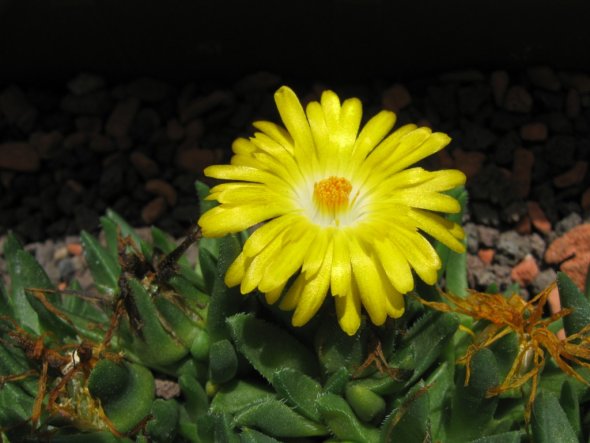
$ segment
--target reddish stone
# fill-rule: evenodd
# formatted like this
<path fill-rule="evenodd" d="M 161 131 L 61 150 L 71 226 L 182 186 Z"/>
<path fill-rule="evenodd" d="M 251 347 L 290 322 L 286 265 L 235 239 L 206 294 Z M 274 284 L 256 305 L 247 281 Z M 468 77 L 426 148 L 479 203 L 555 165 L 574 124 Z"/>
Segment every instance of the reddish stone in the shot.
<path fill-rule="evenodd" d="M 539 269 L 537 264 L 534 258 L 529 254 L 519 263 L 512 269 L 511 274 L 511 278 L 521 286 L 526 286 L 530 284 L 539 273 Z"/>
<path fill-rule="evenodd" d="M 548 303 L 550 311 L 553 315 L 561 311 L 561 303 L 559 293 L 557 286 L 555 286 L 551 291 L 548 297 Z M 557 337 L 561 340 L 565 340 L 566 336 L 563 328 L 556 333 Z"/>
<path fill-rule="evenodd" d="M 568 275 L 582 291 L 584 289 L 586 277 L 590 263 L 590 224 L 586 223 L 573 228 L 562 236 L 553 241 L 549 246 L 545 254 L 545 261 L 550 264 L 561 263 L 560 269 Z"/>
<path fill-rule="evenodd" d="M 82 244 L 78 243 L 68 243 L 66 246 L 67 251 L 70 255 L 77 256 L 81 256 L 83 252 Z"/>
<path fill-rule="evenodd" d="M 545 141 L 548 135 L 548 131 L 547 127 L 544 123 L 540 122 L 534 122 L 523 125 L 520 129 L 520 136 L 522 140 L 536 142 L 541 141 Z"/>
<path fill-rule="evenodd" d="M 174 141 L 179 141 L 183 139 L 185 132 L 184 128 L 176 118 L 167 121 L 166 132 L 167 136 L 169 140 Z"/>
<path fill-rule="evenodd" d="M 530 113 L 532 109 L 533 103 L 533 99 L 529 92 L 522 86 L 517 85 L 509 88 L 504 98 L 504 108 L 509 111 L 513 112 L 524 113 Z"/>
<path fill-rule="evenodd" d="M 188 172 L 195 173 L 202 173 L 203 169 L 208 166 L 216 163 L 220 161 L 223 154 L 221 154 L 217 151 L 209 149 L 201 149 L 194 147 L 193 148 L 183 149 L 179 149 L 176 156 L 176 163 L 179 168 Z"/>
<path fill-rule="evenodd" d="M 562 174 L 553 178 L 553 184 L 558 188 L 563 188 L 575 185 L 583 182 L 583 181 L 588 169 L 588 162 L 584 161 L 577 161 L 573 167 L 569 170 Z"/>
<path fill-rule="evenodd" d="M 506 71 L 500 70 L 492 72 L 490 78 L 490 82 L 492 89 L 495 103 L 498 106 L 502 105 L 509 82 L 509 77 Z"/>
<path fill-rule="evenodd" d="M 583 193 L 581 199 L 581 204 L 582 208 L 586 211 L 590 210 L 590 188 L 587 188 Z"/>
<path fill-rule="evenodd" d="M 465 173 L 465 174 L 468 179 L 471 178 L 477 174 L 481 168 L 486 158 L 485 154 L 478 152 L 467 152 L 457 147 L 452 154 L 455 161 L 455 167 Z"/>
<path fill-rule="evenodd" d="M 153 178 L 159 174 L 159 167 L 157 163 L 141 151 L 133 151 L 130 155 L 130 160 L 133 165 L 138 172 L 146 179 Z"/>
<path fill-rule="evenodd" d="M 531 233 L 532 229 L 531 220 L 529 216 L 525 214 L 518 222 L 516 226 L 514 228 L 515 231 L 522 235 L 527 235 Z"/>
<path fill-rule="evenodd" d="M 159 179 L 151 179 L 146 182 L 145 186 L 145 190 L 156 195 L 164 197 L 169 206 L 174 206 L 177 201 L 177 193 L 173 186 L 167 182 L 163 180 Z"/>
<path fill-rule="evenodd" d="M 517 148 L 514 154 L 512 181 L 514 190 L 517 196 L 521 198 L 525 198 L 529 195 L 531 183 L 532 172 L 534 161 L 534 156 L 531 151 L 523 148 Z"/>
<path fill-rule="evenodd" d="M 383 92 L 382 97 L 382 105 L 384 109 L 390 110 L 394 112 L 397 112 L 406 107 L 413 101 L 410 94 L 404 85 L 397 83 L 392 86 Z"/>
<path fill-rule="evenodd" d="M 489 265 L 493 262 L 493 259 L 495 255 L 495 250 L 493 249 L 480 249 L 477 253 L 477 254 L 480 259 L 484 264 Z"/>
<path fill-rule="evenodd" d="M 140 106 L 140 101 L 136 98 L 132 97 L 121 101 L 116 105 L 108 119 L 105 126 L 105 132 L 109 135 L 116 138 L 127 135 Z"/>
<path fill-rule="evenodd" d="M 40 160 L 39 155 L 35 149 L 28 143 L 24 142 L 8 142 L 0 144 L 0 169 L 6 169 L 21 172 L 34 172 L 38 170 L 40 166 Z"/>
<path fill-rule="evenodd" d="M 576 118 L 580 114 L 581 106 L 581 100 L 578 91 L 574 89 L 570 89 L 566 97 L 565 107 L 566 111 L 566 115 L 570 118 Z"/>
<path fill-rule="evenodd" d="M 534 201 L 528 201 L 527 204 L 528 213 L 531 220 L 532 224 L 536 229 L 545 234 L 551 232 L 552 228 L 551 224 L 538 202 Z"/>
<path fill-rule="evenodd" d="M 143 221 L 147 224 L 151 224 L 158 220 L 162 216 L 166 210 L 166 201 L 164 197 L 157 197 L 145 205 L 141 213 Z"/>

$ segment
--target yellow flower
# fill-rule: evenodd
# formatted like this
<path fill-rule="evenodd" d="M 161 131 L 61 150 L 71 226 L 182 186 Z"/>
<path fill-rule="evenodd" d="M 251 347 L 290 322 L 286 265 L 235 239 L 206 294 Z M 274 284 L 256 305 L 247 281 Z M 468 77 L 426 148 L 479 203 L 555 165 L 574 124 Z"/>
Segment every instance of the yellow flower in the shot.
<path fill-rule="evenodd" d="M 266 222 L 251 235 L 240 254 L 227 271 L 224 282 L 231 287 L 239 284 L 244 295 L 258 288 L 271 304 L 279 299 L 291 276 L 298 274 L 281 300 L 280 307 L 288 310 L 295 309 L 292 319 L 293 326 L 301 326 L 308 322 L 321 306 L 328 291 L 334 298 L 338 319 L 342 329 L 352 336 L 360 326 L 362 305 L 375 325 L 382 325 L 387 317 L 399 318 L 404 312 L 403 294 L 415 288 L 412 270 L 426 283 L 435 284 L 441 261 L 421 230 L 457 252 L 463 252 L 463 231 L 459 225 L 449 222 L 436 212 L 455 213 L 461 209 L 456 200 L 442 193 L 466 182 L 464 174 L 457 170 L 430 172 L 418 167 L 406 168 L 445 147 L 451 139 L 444 133 L 432 133 L 429 128 L 406 124 L 390 134 L 397 117 L 392 112 L 382 111 L 368 121 L 359 133 L 362 114 L 362 103 L 354 97 L 341 103 L 334 91 L 324 91 L 320 102 L 310 102 L 305 111 L 294 92 L 289 87 L 281 87 L 275 94 L 275 101 L 285 128 L 266 121 L 253 123 L 258 132 L 249 139 L 238 138 L 232 145 L 234 154 L 229 165 L 215 165 L 204 169 L 207 176 L 232 181 L 212 187 L 209 198 L 221 204 L 203 214 L 199 221 L 204 236 L 217 237 L 237 232 L 262 222 Z"/>

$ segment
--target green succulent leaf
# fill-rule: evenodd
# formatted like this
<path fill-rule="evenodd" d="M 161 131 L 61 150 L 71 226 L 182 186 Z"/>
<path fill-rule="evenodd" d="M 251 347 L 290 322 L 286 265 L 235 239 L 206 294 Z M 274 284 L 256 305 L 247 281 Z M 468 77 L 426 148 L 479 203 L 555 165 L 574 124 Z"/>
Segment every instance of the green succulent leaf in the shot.
<path fill-rule="evenodd" d="M 431 375 L 427 379 L 425 384 L 428 388 L 428 392 L 430 409 L 429 418 L 433 441 L 446 441 L 444 433 L 445 429 L 444 425 L 448 417 L 448 413 L 450 409 L 450 401 L 451 393 L 454 388 L 454 382 L 455 366 L 453 361 L 445 361 L 437 367 Z"/>
<path fill-rule="evenodd" d="M 212 344 L 210 348 L 209 357 L 209 365 L 211 380 L 214 383 L 219 384 L 224 383 L 232 379 L 236 374 L 238 366 L 238 360 L 236 352 L 233 345 L 226 339 L 222 339 Z"/>
<path fill-rule="evenodd" d="M 106 414 L 118 431 L 124 433 L 131 430 L 150 413 L 152 403 L 154 399 L 155 385 L 154 379 L 150 371 L 144 367 L 137 364 L 124 362 L 120 364 L 104 358 L 98 362 L 91 373 L 88 380 L 88 388 L 92 396 L 100 400 Z"/>
<path fill-rule="evenodd" d="M 466 259 L 467 257 L 465 253 L 458 253 L 451 250 L 446 246 L 436 240 L 435 247 L 443 265 L 439 271 L 439 279 L 444 275 L 446 283 L 446 288 L 449 292 L 462 297 L 466 296 L 468 284 L 467 283 L 467 264 Z M 446 193 L 458 200 L 461 206 L 461 210 L 459 213 L 447 215 L 447 219 L 461 225 L 463 216 L 468 200 L 468 193 L 462 185 Z M 466 238 L 463 243 L 466 244 Z"/>
<path fill-rule="evenodd" d="M 567 417 L 570 424 L 578 439 L 581 440 L 582 434 L 582 429 L 580 409 L 580 401 L 576 391 L 569 380 L 566 380 L 563 385 L 561 390 L 559 402 Z"/>
<path fill-rule="evenodd" d="M 361 385 L 356 384 L 348 384 L 345 390 L 345 398 L 357 416 L 364 422 L 369 422 L 373 421 L 377 418 L 383 418 L 386 406 L 385 400 L 382 397 Z"/>
<path fill-rule="evenodd" d="M 298 414 L 292 409 L 281 401 L 272 399 L 266 399 L 254 404 L 238 413 L 234 417 L 234 423 L 238 426 L 253 427 L 262 431 L 275 437 L 306 437 L 327 435 L 327 431 L 325 427 Z"/>
<path fill-rule="evenodd" d="M 207 320 L 207 328 L 212 341 L 230 338 L 230 333 L 226 321 L 227 317 L 240 311 L 240 309 L 244 301 L 244 296 L 240 294 L 239 288 L 228 288 L 224 283 L 223 278 L 229 266 L 240 252 L 241 248 L 240 244 L 235 236 L 227 236 L 218 240 L 220 247 L 220 254 L 218 262 L 217 274 L 212 291 L 211 299 L 209 304 Z"/>
<path fill-rule="evenodd" d="M 253 429 L 244 428 L 240 435 L 240 443 L 280 443 L 279 441 L 271 437 Z"/>
<path fill-rule="evenodd" d="M 75 332 L 73 327 L 64 316 L 58 315 L 55 307 L 60 301 L 60 295 L 54 292 L 52 283 L 44 270 L 31 254 L 21 249 L 15 251 L 13 255 L 7 257 L 9 272 L 11 279 L 13 309 L 16 313 L 27 314 L 30 306 L 34 311 L 34 317 L 21 319 L 28 326 L 36 325 L 35 318 L 37 318 L 42 331 L 49 331 L 60 336 L 74 336 Z M 41 289 L 36 292 L 32 289 Z M 46 303 L 41 302 L 46 299 Z"/>
<path fill-rule="evenodd" d="M 571 279 L 564 272 L 559 272 L 557 278 L 557 284 L 560 296 L 561 303 L 563 308 L 568 308 L 572 309 L 572 313 L 563 318 L 563 323 L 567 336 L 578 332 L 590 323 L 590 302 L 582 293 Z"/>
<path fill-rule="evenodd" d="M 566 414 L 560 404 L 557 398 L 553 393 L 543 391 L 537 394 L 533 407 L 532 416 L 532 432 L 533 438 L 536 443 L 574 443 L 579 441 L 574 430 L 571 425 Z"/>
<path fill-rule="evenodd" d="M 344 440 L 349 440 L 364 443 L 375 443 L 380 441 L 380 434 L 378 430 L 360 422 L 347 402 L 342 397 L 327 392 L 318 399 L 318 409 L 330 431 L 338 438 Z"/>
<path fill-rule="evenodd" d="M 31 369 L 30 364 L 23 351 L 19 348 L 13 347 L 0 342 L 0 376 L 4 376 L 21 374 Z M 32 397 L 36 396 L 38 389 L 37 381 L 32 378 L 29 378 L 21 381 L 12 383 L 13 384 L 20 387 Z"/>
<path fill-rule="evenodd" d="M 51 443 L 61 443 L 122 443 L 133 442 L 128 438 L 117 437 L 110 432 L 106 431 L 102 431 L 98 432 L 83 433 L 68 435 L 56 435 L 51 437 Z"/>
<path fill-rule="evenodd" d="M 392 412 L 383 423 L 381 430 L 381 442 L 384 443 L 399 441 L 408 442 L 422 442 L 430 440 L 432 436 L 431 434 L 429 414 L 430 410 L 428 387 L 421 382 L 416 384 L 407 394 L 401 402 Z"/>
<path fill-rule="evenodd" d="M 161 322 L 159 313 L 149 294 L 140 282 L 135 279 L 129 279 L 128 282 L 131 296 L 139 314 L 142 325 L 141 333 L 142 337 L 134 336 L 132 346 L 134 353 L 145 363 L 159 365 L 168 365 L 177 362 L 186 355 L 188 354 L 188 347 L 184 346 L 180 341 L 164 328 Z"/>
<path fill-rule="evenodd" d="M 234 424 L 229 414 L 212 414 L 214 435 L 214 439 L 210 441 L 217 443 L 239 443 L 240 441 L 238 434 L 236 433 Z M 200 428 L 199 423 L 198 426 Z"/>
<path fill-rule="evenodd" d="M 184 374 L 179 377 L 178 381 L 180 388 L 185 400 L 184 407 L 189 416 L 192 420 L 196 420 L 198 417 L 207 413 L 209 405 L 209 400 L 205 391 L 196 378 L 188 374 Z"/>
<path fill-rule="evenodd" d="M 519 443 L 522 441 L 523 433 L 519 431 L 511 431 L 498 434 L 487 436 L 481 437 L 470 441 L 469 443 Z"/>
<path fill-rule="evenodd" d="M 321 322 L 315 336 L 314 343 L 318 357 L 324 373 L 331 374 L 342 368 L 346 368 L 352 371 L 360 366 L 365 353 L 365 341 L 362 333 L 359 332 L 352 337 L 344 333 L 337 323 L 333 318 L 329 318 Z"/>
<path fill-rule="evenodd" d="M 250 314 L 237 314 L 227 319 L 234 342 L 238 350 L 266 380 L 272 381 L 274 375 L 280 368 L 291 368 L 311 377 L 317 377 L 319 373 L 315 357 L 312 352 L 283 329 L 256 318 Z"/>
<path fill-rule="evenodd" d="M 329 377 L 326 381 L 324 387 L 324 392 L 331 393 L 339 395 L 343 395 L 346 387 L 351 378 L 351 374 L 346 368 L 342 367 L 331 375 Z"/>
<path fill-rule="evenodd" d="M 122 237 L 130 237 L 135 245 L 139 247 L 146 260 L 151 260 L 153 255 L 153 249 L 152 245 L 144 241 L 137 233 L 134 228 L 129 225 L 126 220 L 117 213 L 111 209 L 107 209 L 106 213 L 106 217 L 113 221 L 116 225 Z"/>
<path fill-rule="evenodd" d="M 0 391 L 0 428 L 5 429 L 10 429 L 15 428 L 16 433 L 17 431 L 25 432 L 27 430 L 16 429 L 17 427 L 21 426 L 29 420 L 32 414 L 35 397 L 30 395 L 14 383 L 7 383 Z"/>
<path fill-rule="evenodd" d="M 318 422 L 322 419 L 317 409 L 316 400 L 322 392 L 321 385 L 315 380 L 295 369 L 291 368 L 285 368 L 273 374 L 271 382 L 280 398 L 286 401 L 295 411 L 308 418 L 314 421 Z"/>
<path fill-rule="evenodd" d="M 157 399 L 152 403 L 151 412 L 152 419 L 147 424 L 145 429 L 148 436 L 154 441 L 165 443 L 173 442 L 176 436 L 180 409 L 178 403 L 174 400 Z"/>
<path fill-rule="evenodd" d="M 118 289 L 118 280 L 120 272 L 120 268 L 115 255 L 110 254 L 95 238 L 83 230 L 81 236 L 81 240 L 84 247 L 84 254 L 95 284 L 98 289 L 102 292 L 112 295 L 116 293 Z"/>
<path fill-rule="evenodd" d="M 265 386 L 242 380 L 235 380 L 221 387 L 212 400 L 210 410 L 215 413 L 223 413 L 234 414 L 253 404 L 263 401 L 276 398 L 275 393 L 271 391 Z"/>
<path fill-rule="evenodd" d="M 471 375 L 468 385 L 464 386 L 465 376 L 465 367 L 459 367 L 456 376 L 457 377 L 452 402 L 452 411 L 450 425 L 446 435 L 450 441 L 466 441 L 486 434 L 486 426 L 492 421 L 498 402 L 498 396 L 487 398 L 488 390 L 498 385 L 500 378 L 498 367 L 493 353 L 488 349 L 482 349 L 474 355 L 471 361 Z"/>

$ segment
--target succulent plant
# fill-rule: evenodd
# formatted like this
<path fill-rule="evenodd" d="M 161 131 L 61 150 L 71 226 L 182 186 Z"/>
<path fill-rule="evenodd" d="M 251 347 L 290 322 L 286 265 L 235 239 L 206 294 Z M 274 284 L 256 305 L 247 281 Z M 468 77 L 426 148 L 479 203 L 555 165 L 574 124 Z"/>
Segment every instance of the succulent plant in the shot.
<path fill-rule="evenodd" d="M 357 442 L 556 442 L 587 441 L 589 430 L 587 368 L 590 301 L 563 273 L 557 279 L 563 307 L 572 309 L 571 314 L 545 326 L 550 334 L 562 325 L 582 354 L 569 362 L 581 377 L 573 378 L 547 356 L 535 387 L 529 383 L 491 395 L 505 378 L 519 353 L 518 335 L 510 331 L 489 345 L 470 353 L 468 367 L 458 362 L 492 322 L 449 309 L 445 313 L 425 305 L 443 302 L 437 287 L 418 284 L 412 297 L 406 297 L 406 314 L 377 327 L 364 319 L 358 332 L 350 337 L 339 327 L 331 300 L 303 327 L 291 327 L 290 314 L 267 302 L 261 294 L 242 295 L 237 288 L 228 289 L 222 277 L 239 252 L 248 233 L 198 241 L 199 259 L 195 268 L 181 255 L 198 236 L 195 230 L 179 247 L 160 229 L 152 228 L 152 242 L 143 241 L 119 215 L 111 211 L 101 219 L 106 245 L 84 231 L 81 237 L 98 296 L 80 292 L 75 282 L 67 291 L 57 291 L 43 270 L 12 234 L 3 245 L 9 275 L 0 288 L 0 425 L 4 441 L 107 442 L 121 441 L 198 442 L 352 441 Z M 466 297 L 465 257 L 435 244 L 444 264 L 439 275 L 454 294 Z M 177 383 L 181 394 L 169 399 L 155 397 L 155 383 L 159 378 Z M 205 200 L 207 186 L 197 183 L 203 212 L 213 203 Z M 531 389 L 536 392 L 529 423 L 524 420 Z M 464 204 L 467 196 L 459 188 L 454 196 Z"/>

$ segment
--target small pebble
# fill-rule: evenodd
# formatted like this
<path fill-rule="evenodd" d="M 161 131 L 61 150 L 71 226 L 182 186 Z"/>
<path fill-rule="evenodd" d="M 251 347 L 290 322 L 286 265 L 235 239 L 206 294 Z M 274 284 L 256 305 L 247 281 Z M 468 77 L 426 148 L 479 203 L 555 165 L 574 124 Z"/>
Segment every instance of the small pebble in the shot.
<path fill-rule="evenodd" d="M 385 109 L 390 110 L 396 113 L 410 105 L 412 101 L 412 97 L 405 86 L 399 83 L 397 83 L 392 86 L 384 91 L 382 95 L 382 107 Z"/>
<path fill-rule="evenodd" d="M 542 233 L 547 234 L 551 231 L 552 227 L 550 222 L 546 216 L 540 205 L 535 201 L 527 201 L 527 210 L 533 226 Z"/>
<path fill-rule="evenodd" d="M 516 85 L 509 88 L 505 96 L 504 101 L 504 108 L 510 112 L 521 113 L 527 114 L 531 112 L 533 104 L 533 99 L 528 91 L 524 87 Z"/>
<path fill-rule="evenodd" d="M 564 173 L 557 176 L 553 178 L 553 184 L 558 188 L 564 188 L 582 183 L 585 177 L 588 170 L 588 161 L 577 161 L 574 166 Z"/>
<path fill-rule="evenodd" d="M 490 78 L 490 82 L 492 89 L 494 100 L 497 106 L 501 106 L 504 102 L 504 98 L 509 84 L 509 77 L 506 71 L 501 70 L 492 72 Z"/>
<path fill-rule="evenodd" d="M 528 286 L 534 279 L 539 273 L 539 269 L 536 260 L 529 254 L 512 269 L 511 274 L 511 278 L 517 283 L 521 286 Z"/>
<path fill-rule="evenodd" d="M 150 225 L 154 223 L 162 217 L 167 208 L 166 201 L 165 197 L 156 197 L 144 206 L 141 212 L 142 219 L 146 224 Z"/>
<path fill-rule="evenodd" d="M 520 138 L 525 141 L 538 142 L 547 140 L 548 132 L 547 127 L 544 123 L 540 122 L 533 122 L 525 125 L 521 127 L 520 132 Z"/>

